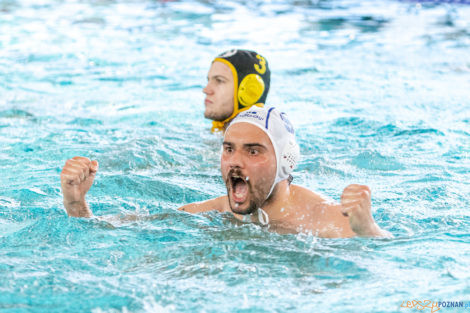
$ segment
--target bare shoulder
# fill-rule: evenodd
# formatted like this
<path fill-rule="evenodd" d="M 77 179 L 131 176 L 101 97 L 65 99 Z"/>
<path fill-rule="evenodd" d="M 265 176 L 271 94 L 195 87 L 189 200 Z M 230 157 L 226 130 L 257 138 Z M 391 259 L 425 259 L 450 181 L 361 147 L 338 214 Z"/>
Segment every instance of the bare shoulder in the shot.
<path fill-rule="evenodd" d="M 294 206 L 298 212 L 310 212 L 315 214 L 315 218 L 319 220 L 332 218 L 337 219 L 343 217 L 340 210 L 341 204 L 320 194 L 314 192 L 306 188 L 292 184 L 291 189 L 291 196 L 293 196 L 293 200 Z"/>
<path fill-rule="evenodd" d="M 341 205 L 337 202 L 322 195 L 314 192 L 304 187 L 296 185 L 291 185 L 291 192 L 292 202 L 296 208 L 300 211 L 305 210 L 313 211 L 319 214 L 324 214 L 329 212 L 336 215 L 340 213 L 340 209 Z"/>
<path fill-rule="evenodd" d="M 191 213 L 198 213 L 210 211 L 216 211 L 214 210 L 221 212 L 229 211 L 229 206 L 227 196 L 222 196 L 220 197 L 204 201 L 187 204 L 179 208 L 179 210 L 185 211 Z"/>
<path fill-rule="evenodd" d="M 318 204 L 330 202 L 332 201 L 328 200 L 322 196 L 306 188 L 298 185 L 291 185 L 290 188 L 290 194 L 294 201 L 294 203 L 301 204 Z"/>
<path fill-rule="evenodd" d="M 291 188 L 291 196 L 293 196 L 293 201 L 296 214 L 295 216 L 301 220 L 305 217 L 307 221 L 300 224 L 304 230 L 308 230 L 321 237 L 350 237 L 355 235 L 350 228 L 348 220 L 341 212 L 341 205 L 333 200 L 329 199 L 306 188 L 294 185 Z"/>

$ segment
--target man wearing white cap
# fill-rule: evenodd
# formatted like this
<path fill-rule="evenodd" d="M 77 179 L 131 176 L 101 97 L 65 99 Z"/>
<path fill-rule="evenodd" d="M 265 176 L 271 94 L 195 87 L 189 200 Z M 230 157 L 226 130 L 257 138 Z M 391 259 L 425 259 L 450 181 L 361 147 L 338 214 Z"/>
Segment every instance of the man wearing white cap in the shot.
<path fill-rule="evenodd" d="M 295 140 L 294 130 L 286 115 L 273 108 L 268 109 L 254 106 L 248 110 L 238 114 L 232 121 L 225 131 L 221 161 L 221 173 L 227 189 L 227 195 L 201 202 L 186 205 L 179 209 L 193 213 L 216 210 L 222 212 L 232 212 L 238 219 L 260 223 L 280 232 L 306 232 L 322 237 L 348 237 L 357 236 L 390 237 L 390 233 L 381 229 L 375 222 L 371 213 L 370 188 L 362 185 L 349 185 L 343 191 L 340 204 L 328 202 L 321 196 L 305 188 L 291 184 L 291 175 L 299 158 L 299 148 Z M 99 163 L 80 156 L 67 161 L 61 174 L 61 184 L 64 197 L 64 204 L 70 216 L 83 217 L 91 217 L 92 213 L 85 200 L 85 195 L 92 183 Z"/>

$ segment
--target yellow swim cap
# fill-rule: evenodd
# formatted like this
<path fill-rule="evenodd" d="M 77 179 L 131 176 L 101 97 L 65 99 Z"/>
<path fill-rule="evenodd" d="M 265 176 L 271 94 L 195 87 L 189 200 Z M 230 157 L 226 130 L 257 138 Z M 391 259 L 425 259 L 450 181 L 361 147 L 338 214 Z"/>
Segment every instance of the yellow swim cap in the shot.
<path fill-rule="evenodd" d="M 269 91 L 270 81 L 270 71 L 266 59 L 254 51 L 233 49 L 225 52 L 215 58 L 213 62 L 218 61 L 228 65 L 233 75 L 234 81 L 234 107 L 232 115 L 223 121 L 213 121 L 212 132 L 223 131 L 225 125 L 241 112 L 246 110 L 254 105 L 259 107 L 263 107 Z"/>

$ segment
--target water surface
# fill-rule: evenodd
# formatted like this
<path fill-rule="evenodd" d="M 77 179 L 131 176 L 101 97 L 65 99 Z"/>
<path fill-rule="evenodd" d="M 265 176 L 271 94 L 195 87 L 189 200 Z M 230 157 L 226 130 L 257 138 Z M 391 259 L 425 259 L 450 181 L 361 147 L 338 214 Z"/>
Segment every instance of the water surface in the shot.
<path fill-rule="evenodd" d="M 470 7 L 456 1 L 443 3 L 407 1 L 288 1 L 40 1 L 0 1 L 0 285 L 0 311 L 11 312 L 415 312 L 400 306 L 404 300 L 470 301 L 469 196 L 470 115 L 468 91 L 470 84 Z M 273 75 L 268 103 L 287 112 L 296 127 L 302 156 L 293 181 L 338 201 L 343 188 L 351 183 L 368 184 L 373 191 L 374 216 L 381 227 L 394 233 L 395 240 L 361 239 L 322 239 L 306 235 L 278 235 L 252 224 L 236 224 L 230 216 L 213 213 L 193 215 L 175 210 L 185 203 L 213 198 L 225 193 L 218 168 L 220 137 L 210 134 L 210 123 L 203 118 L 203 88 L 210 62 L 215 55 L 234 46 L 257 50 L 268 59 Z M 59 175 L 66 158 L 82 154 L 100 160 L 100 172 L 87 198 L 96 215 L 136 217 L 132 220 L 103 221 L 67 218 L 61 202 Z M 441 312 L 462 312 L 457 309 L 441 308 Z"/>

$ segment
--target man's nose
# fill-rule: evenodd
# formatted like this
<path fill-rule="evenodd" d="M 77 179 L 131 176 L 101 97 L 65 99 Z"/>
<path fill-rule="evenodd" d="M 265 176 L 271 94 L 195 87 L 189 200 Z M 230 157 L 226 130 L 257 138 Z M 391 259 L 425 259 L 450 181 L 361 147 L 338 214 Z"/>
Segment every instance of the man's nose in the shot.
<path fill-rule="evenodd" d="M 244 161 L 243 154 L 238 150 L 236 150 L 232 152 L 229 157 L 229 166 L 232 168 L 237 168 L 235 167 L 242 168 L 244 167 Z"/>
<path fill-rule="evenodd" d="M 211 86 L 209 82 L 208 82 L 206 86 L 203 89 L 203 93 L 207 95 L 208 94 L 212 94 L 213 92 L 212 86 Z"/>

